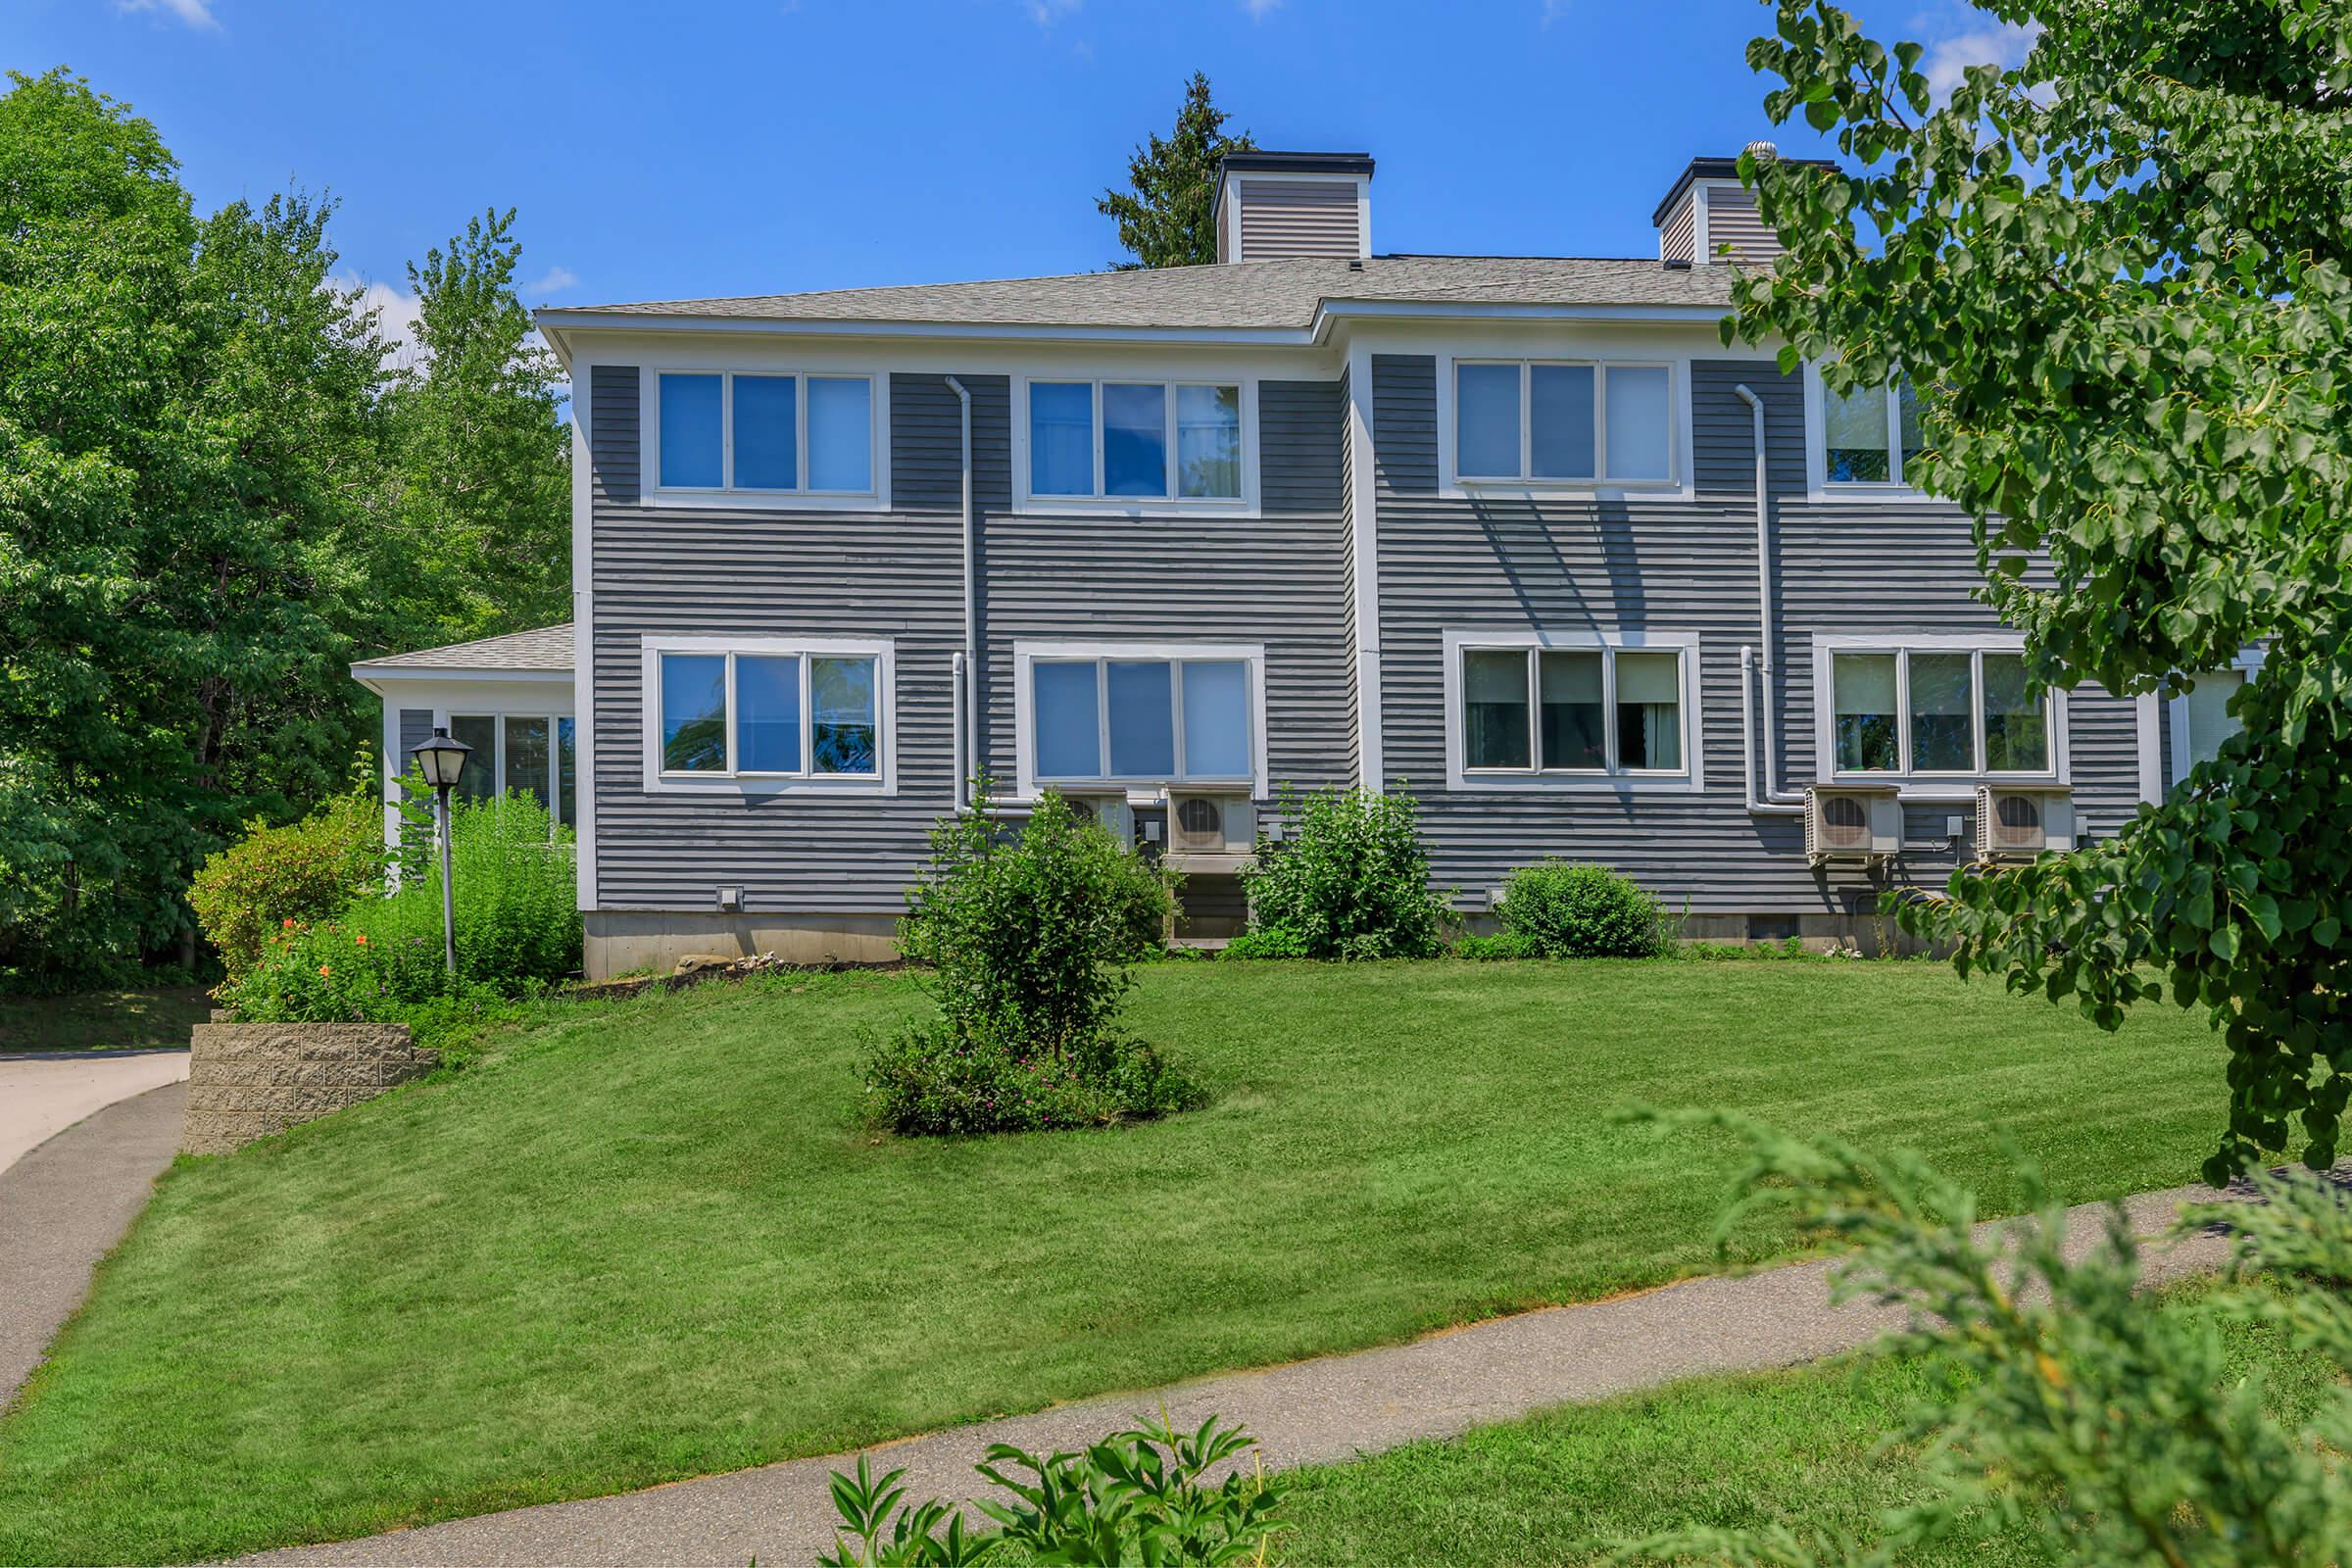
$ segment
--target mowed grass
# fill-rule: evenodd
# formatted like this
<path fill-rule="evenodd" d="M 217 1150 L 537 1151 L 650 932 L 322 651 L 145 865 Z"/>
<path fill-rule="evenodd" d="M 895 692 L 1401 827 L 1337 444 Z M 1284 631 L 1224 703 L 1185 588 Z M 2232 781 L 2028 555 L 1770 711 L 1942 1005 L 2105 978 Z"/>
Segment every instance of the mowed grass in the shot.
<path fill-rule="evenodd" d="M 201 986 L 87 992 L 46 997 L 0 994 L 0 1053 L 187 1047 L 191 1025 L 207 1021 L 213 1002 Z"/>
<path fill-rule="evenodd" d="M 1452 1568 L 1580 1568 L 1610 1563 L 1612 1545 L 1697 1527 L 1753 1532 L 1781 1525 L 1803 1536 L 1877 1544 L 1886 1511 L 1925 1504 L 1939 1494 L 1914 1445 L 1893 1442 L 1920 1409 L 1946 1406 L 1959 1386 L 1952 1368 L 1939 1360 L 1859 1355 L 1797 1371 L 1699 1379 L 1593 1405 L 1565 1407 L 1449 1441 L 1413 1444 L 1359 1462 L 1300 1471 L 1284 1507 L 1280 1556 L 1288 1568 L 1340 1568 L 1443 1563 Z M 2269 1409 L 2290 1424 L 2308 1421 L 2338 1394 L 2339 1374 L 2325 1357 L 2294 1346 L 2277 1326 L 2226 1321 L 2215 1325 L 2226 1350 L 2228 1382 L 2258 1378 Z M 1902 1559 L 1918 1568 L 2026 1568 L 2053 1560 L 2031 1535 L 1986 1519 Z M 2209 1287 L 2174 1292 L 2165 1310 L 2198 1315 Z"/>
<path fill-rule="evenodd" d="M 0 1561 L 179 1561 L 648 1485 L 1209 1372 L 1356 1348 L 1521 1307 L 1594 1297 L 1716 1266 L 1711 1234 L 1737 1147 L 1718 1133 L 1611 1124 L 1626 1104 L 1737 1106 L 1789 1127 L 1924 1151 L 2002 1206 L 2014 1193 L 1999 1135 L 2007 1128 L 2072 1201 L 2189 1181 L 2218 1125 L 2223 1052 L 2197 1018 L 2151 1009 L 2109 1037 L 2073 1014 L 1926 963 L 1439 963 L 1357 966 L 1166 964 L 1143 970 L 1129 1018 L 1213 1087 L 1212 1106 L 1154 1126 L 963 1142 L 876 1141 L 856 1127 L 857 1065 L 864 1046 L 927 1005 L 906 976 L 851 975 L 544 1007 L 532 1027 L 488 1041 L 474 1064 L 235 1154 L 177 1165 L 0 1433 Z M 1745 1259 L 1789 1250 L 1796 1238 L 1760 1228 L 1737 1239 Z"/>

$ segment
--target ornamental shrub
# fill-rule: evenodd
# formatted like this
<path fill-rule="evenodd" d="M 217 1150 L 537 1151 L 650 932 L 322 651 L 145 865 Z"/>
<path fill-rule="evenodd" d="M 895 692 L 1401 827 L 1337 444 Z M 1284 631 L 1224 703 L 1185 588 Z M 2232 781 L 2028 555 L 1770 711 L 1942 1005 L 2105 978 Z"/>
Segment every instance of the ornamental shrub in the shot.
<path fill-rule="evenodd" d="M 247 822 L 243 839 L 207 858 L 195 876 L 188 896 L 201 930 L 219 953 L 231 981 L 237 979 L 260 958 L 266 941 L 289 919 L 304 925 L 336 917 L 356 900 L 381 892 L 386 861 L 382 808 L 369 792 L 353 792 L 330 800 L 302 820 L 273 827 L 257 818 Z"/>
<path fill-rule="evenodd" d="M 1431 888 L 1427 857 L 1417 834 L 1417 808 L 1409 795 L 1333 788 L 1302 794 L 1286 784 L 1279 808 L 1293 828 L 1284 843 L 1260 838 L 1254 860 L 1241 875 L 1250 902 L 1252 932 L 1269 933 L 1261 941 L 1283 953 L 1326 960 L 1436 956 L 1454 918 L 1444 895 Z"/>
<path fill-rule="evenodd" d="M 1049 791 L 1017 833 L 1007 835 L 989 817 L 984 781 L 972 811 L 941 820 L 931 832 L 932 863 L 913 888 L 899 932 L 903 954 L 929 968 L 938 1016 L 898 1035 L 867 1060 L 864 1102 L 872 1123 L 903 1135 L 955 1135 L 1096 1125 L 1181 1110 L 1199 1098 L 1182 1074 L 1148 1045 L 1124 1032 L 1116 1016 L 1132 978 L 1122 966 L 1156 949 L 1175 906 L 1167 878 Z"/>
<path fill-rule="evenodd" d="M 1664 953 L 1669 945 L 1669 916 L 1654 898 L 1628 878 L 1596 865 L 1579 865 L 1548 858 L 1518 869 L 1507 879 L 1498 914 L 1507 934 L 1518 938 L 1530 955 L 1546 957 L 1647 957 Z"/>

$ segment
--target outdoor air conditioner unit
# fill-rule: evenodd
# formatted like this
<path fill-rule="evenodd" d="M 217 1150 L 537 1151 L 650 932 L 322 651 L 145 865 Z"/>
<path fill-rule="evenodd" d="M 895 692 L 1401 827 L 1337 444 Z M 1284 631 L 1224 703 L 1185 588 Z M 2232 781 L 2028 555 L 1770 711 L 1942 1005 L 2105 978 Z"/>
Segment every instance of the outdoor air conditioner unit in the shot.
<path fill-rule="evenodd" d="M 1167 847 L 1171 855 L 1249 856 L 1254 852 L 1255 822 L 1254 804 L 1247 795 L 1171 792 L 1169 803 L 1169 835 Z"/>
<path fill-rule="evenodd" d="M 2031 858 L 2045 850 L 2066 851 L 2074 848 L 2075 820 L 2069 785 L 1982 784 L 1977 790 L 1976 848 L 1979 860 Z"/>
<path fill-rule="evenodd" d="M 1903 826 L 1897 787 L 1890 785 L 1815 785 L 1805 789 L 1805 850 L 1809 863 L 1817 866 L 1833 861 L 1880 861 L 1899 854 Z"/>
<path fill-rule="evenodd" d="M 1075 816 L 1098 823 L 1117 843 L 1124 847 L 1132 847 L 1135 841 L 1135 816 L 1124 791 L 1110 793 L 1067 794 L 1063 797 Z"/>

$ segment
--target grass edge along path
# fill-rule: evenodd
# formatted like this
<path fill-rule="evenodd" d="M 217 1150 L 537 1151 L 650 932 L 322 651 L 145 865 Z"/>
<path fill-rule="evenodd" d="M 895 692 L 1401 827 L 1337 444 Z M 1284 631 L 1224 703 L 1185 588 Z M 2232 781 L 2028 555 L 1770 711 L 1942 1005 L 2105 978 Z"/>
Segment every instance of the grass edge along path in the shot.
<path fill-rule="evenodd" d="M 0 1561 L 180 1561 L 627 1490 L 1213 1373 L 1376 1345 L 1544 1303 L 1593 1298 L 1713 1268 L 1712 1225 L 1737 1150 L 1706 1130 L 1617 1127 L 1605 1112 L 1623 1103 L 1724 1105 L 1880 1148 L 1910 1146 L 1982 1190 L 1988 1214 L 2014 1202 L 1997 1130 L 2007 1127 L 2072 1201 L 2184 1181 L 2211 1135 L 2221 1054 L 2198 1019 L 2149 1012 L 2117 1036 L 1933 964 L 1166 964 L 1144 970 L 1129 1018 L 1213 1085 L 1215 1103 L 1165 1123 L 1102 1133 L 918 1143 L 871 1139 L 855 1127 L 856 1064 L 865 1045 L 924 1004 L 905 976 L 797 977 L 537 1013 L 534 1026 L 488 1040 L 475 1064 L 224 1158 L 179 1164 L 0 1434 Z M 1789 1253 L 1803 1239 L 1762 1228 L 1738 1239 L 1735 1262 Z"/>

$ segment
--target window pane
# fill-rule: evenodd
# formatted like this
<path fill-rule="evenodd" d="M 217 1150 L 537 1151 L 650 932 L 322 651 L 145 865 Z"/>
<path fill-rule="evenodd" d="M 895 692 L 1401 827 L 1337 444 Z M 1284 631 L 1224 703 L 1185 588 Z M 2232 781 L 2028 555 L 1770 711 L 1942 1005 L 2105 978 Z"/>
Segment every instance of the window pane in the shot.
<path fill-rule="evenodd" d="M 2224 741 L 2242 730 L 2241 722 L 2226 710 L 2229 702 L 2246 682 L 2245 672 L 2233 669 L 2204 673 L 2191 679 L 2183 704 L 2188 732 L 2187 746 L 2190 766 L 2215 760 Z"/>
<path fill-rule="evenodd" d="M 1925 449 L 1920 427 L 1918 403 L 1915 388 L 1906 380 L 1897 382 L 1897 416 L 1900 464 L 1907 465 L 1912 457 Z M 1908 480 L 1910 476 L 1906 471 L 1901 476 Z"/>
<path fill-rule="evenodd" d="M 1549 769 L 1602 769 L 1606 766 L 1603 688 L 1603 656 L 1599 651 L 1548 652 L 1539 655 L 1541 766 Z"/>
<path fill-rule="evenodd" d="M 1594 370 L 1592 367 L 1531 366 L 1530 412 L 1531 475 L 1545 478 L 1594 478 Z"/>
<path fill-rule="evenodd" d="M 1833 661 L 1834 757 L 1836 771 L 1894 771 L 1899 765 L 1896 708 L 1896 656 L 1891 654 L 1834 654 Z"/>
<path fill-rule="evenodd" d="M 659 377 L 660 458 L 660 483 L 665 487 L 718 487 L 722 485 L 721 377 L 716 374 L 663 374 Z"/>
<path fill-rule="evenodd" d="M 497 725 L 494 717 L 485 715 L 453 715 L 450 722 L 450 736 L 473 749 L 466 759 L 454 793 L 455 799 L 474 801 L 492 798 L 498 787 L 497 750 Z"/>
<path fill-rule="evenodd" d="M 1973 659 L 1968 653 L 1916 653 L 1909 655 L 1912 764 L 1914 771 L 1966 772 L 1975 769 Z"/>
<path fill-rule="evenodd" d="M 734 483 L 737 488 L 771 489 L 797 489 L 797 386 L 792 376 L 735 375 L 733 393 Z"/>
<path fill-rule="evenodd" d="M 1111 775 L 1116 777 L 1166 779 L 1176 771 L 1171 665 L 1165 662 L 1114 662 L 1107 664 L 1107 710 Z"/>
<path fill-rule="evenodd" d="M 576 826 L 577 818 L 575 721 L 569 717 L 556 719 L 557 740 L 558 814 L 560 823 Z"/>
<path fill-rule="evenodd" d="M 1105 494 L 1117 496 L 1165 496 L 1168 492 L 1166 466 L 1166 388 L 1158 385 L 1105 384 L 1102 389 Z"/>
<path fill-rule="evenodd" d="M 812 490 L 863 493 L 873 490 L 870 383 L 864 379 L 809 378 L 808 384 L 808 407 L 809 485 Z"/>
<path fill-rule="evenodd" d="M 862 658 L 812 658 L 810 662 L 811 772 L 826 774 L 875 774 L 878 766 L 878 740 L 875 678 L 876 661 Z"/>
<path fill-rule="evenodd" d="M 726 766 L 725 657 L 721 655 L 665 655 L 661 658 L 661 712 L 663 771 L 724 771 Z"/>
<path fill-rule="evenodd" d="M 1249 666 L 1241 661 L 1188 662 L 1182 665 L 1186 776 L 1196 778 L 1242 778 L 1253 775 L 1249 713 Z"/>
<path fill-rule="evenodd" d="M 1520 368 L 1515 365 L 1464 365 L 1457 366 L 1457 472 L 1466 476 L 1520 477 Z"/>
<path fill-rule="evenodd" d="M 1036 769 L 1041 778 L 1090 778 L 1102 776 L 1096 664 L 1092 663 L 1040 662 L 1033 665 Z"/>
<path fill-rule="evenodd" d="M 1606 477 L 1625 480 L 1663 480 L 1671 474 L 1669 397 L 1670 372 L 1663 367 L 1610 367 L 1605 375 L 1606 416 Z"/>
<path fill-rule="evenodd" d="M 1859 386 L 1843 396 L 1829 392 L 1825 398 L 1826 477 L 1832 482 L 1884 482 L 1892 477 L 1887 445 L 1888 436 L 1886 388 Z"/>
<path fill-rule="evenodd" d="M 550 804 L 548 730 L 549 722 L 546 717 L 508 717 L 505 722 L 504 789 L 509 794 L 527 793 L 544 806 Z"/>
<path fill-rule="evenodd" d="M 1668 652 L 1620 652 L 1614 657 L 1620 766 L 1627 769 L 1679 769 L 1683 766 L 1681 725 L 1682 685 L 1679 654 Z"/>
<path fill-rule="evenodd" d="M 1528 678 L 1528 655 L 1517 651 L 1468 651 L 1464 658 L 1466 765 L 1477 768 L 1528 768 L 1531 764 Z"/>
<path fill-rule="evenodd" d="M 1095 494 L 1093 445 L 1093 386 L 1088 383 L 1040 383 L 1030 385 L 1031 494 L 1088 496 Z"/>
<path fill-rule="evenodd" d="M 1238 498 L 1242 495 L 1240 401 L 1238 387 L 1184 386 L 1176 389 L 1179 487 L 1183 497 Z"/>
<path fill-rule="evenodd" d="M 801 677 L 799 657 L 738 656 L 736 668 L 737 727 L 737 767 L 743 772 L 797 772 L 801 770 Z"/>
<path fill-rule="evenodd" d="M 1986 767 L 1994 771 L 2047 771 L 2051 768 L 2046 698 L 2028 698 L 2024 660 L 2020 655 L 1986 653 L 1983 659 L 1986 738 Z"/>

